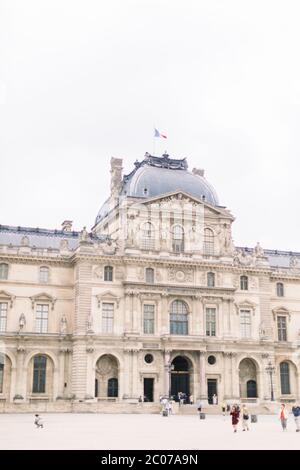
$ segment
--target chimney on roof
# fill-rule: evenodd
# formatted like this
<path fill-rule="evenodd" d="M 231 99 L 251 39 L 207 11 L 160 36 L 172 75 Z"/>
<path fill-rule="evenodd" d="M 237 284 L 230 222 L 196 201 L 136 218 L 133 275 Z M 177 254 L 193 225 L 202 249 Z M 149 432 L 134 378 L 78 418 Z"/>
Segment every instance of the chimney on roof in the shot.
<path fill-rule="evenodd" d="M 121 189 L 122 177 L 122 172 L 123 168 L 122 166 L 123 160 L 119 158 L 116 158 L 112 157 L 111 160 L 111 172 L 110 170 L 111 176 L 111 196 L 116 197 L 118 197 L 119 193 Z"/>
<path fill-rule="evenodd" d="M 192 173 L 195 175 L 199 176 L 204 177 L 204 169 L 201 169 L 193 168 Z"/>
<path fill-rule="evenodd" d="M 64 220 L 66 221 L 63 221 L 62 226 L 62 231 L 65 232 L 71 232 L 72 230 L 72 225 L 73 221 L 68 220 Z"/>

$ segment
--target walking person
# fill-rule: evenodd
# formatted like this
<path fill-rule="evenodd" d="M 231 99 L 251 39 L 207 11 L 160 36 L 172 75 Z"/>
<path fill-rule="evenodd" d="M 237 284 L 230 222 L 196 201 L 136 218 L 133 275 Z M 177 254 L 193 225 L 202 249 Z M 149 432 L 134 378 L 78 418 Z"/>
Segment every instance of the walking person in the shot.
<path fill-rule="evenodd" d="M 237 406 L 233 406 L 231 411 L 230 414 L 232 417 L 232 424 L 235 434 L 237 431 L 237 426 L 239 422 L 239 418 L 240 414 L 239 410 L 235 407 Z"/>
<path fill-rule="evenodd" d="M 226 403 L 223 401 L 221 405 L 222 414 L 225 419 L 226 413 Z"/>
<path fill-rule="evenodd" d="M 218 398 L 216 394 L 214 394 L 212 398 L 213 404 L 213 405 L 217 405 L 218 401 Z"/>
<path fill-rule="evenodd" d="M 194 399 L 193 395 L 190 395 L 189 400 L 190 404 L 193 405 L 194 403 Z"/>
<path fill-rule="evenodd" d="M 282 430 L 285 431 L 287 430 L 287 424 L 288 414 L 287 410 L 285 406 L 285 404 L 282 404 L 279 411 L 279 418 L 281 422 Z"/>
<path fill-rule="evenodd" d="M 294 418 L 296 426 L 296 432 L 299 432 L 300 430 L 299 424 L 300 412 L 300 406 L 298 405 L 296 405 L 292 407 L 292 411 Z"/>
<path fill-rule="evenodd" d="M 42 418 L 37 414 L 35 416 L 34 423 L 36 426 L 36 428 L 42 428 L 44 427 L 43 424 Z"/>
<path fill-rule="evenodd" d="M 249 412 L 245 404 L 244 406 L 243 404 L 242 409 L 242 423 L 243 431 L 249 431 L 249 424 L 248 426 L 249 420 Z"/>

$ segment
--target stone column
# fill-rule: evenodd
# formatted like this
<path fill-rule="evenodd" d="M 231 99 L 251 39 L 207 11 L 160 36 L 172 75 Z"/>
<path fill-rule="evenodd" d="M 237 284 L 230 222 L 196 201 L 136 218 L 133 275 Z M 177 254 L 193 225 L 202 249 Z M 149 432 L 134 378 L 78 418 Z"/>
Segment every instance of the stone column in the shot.
<path fill-rule="evenodd" d="M 131 379 L 131 397 L 133 398 L 137 398 L 140 396 L 138 395 L 139 389 L 139 373 L 138 360 L 138 356 L 139 350 L 134 348 L 131 352 L 132 356 L 132 360 Z"/>
<path fill-rule="evenodd" d="M 224 399 L 231 399 L 232 397 L 232 392 L 231 373 L 231 365 L 228 363 L 231 362 L 231 353 L 225 352 L 224 353 L 223 358 L 224 364 L 223 371 L 224 371 L 223 375 L 224 391 Z"/>
<path fill-rule="evenodd" d="M 170 333 L 169 322 L 168 300 L 168 295 L 167 293 L 163 293 L 162 296 L 162 300 L 161 305 L 162 303 L 161 314 L 161 326 L 162 326 L 161 330 L 162 334 L 168 334 Z"/>
<path fill-rule="evenodd" d="M 199 351 L 199 356 L 200 376 L 200 399 L 203 404 L 207 404 L 207 393 L 206 372 L 206 352 L 204 351 Z"/>
<path fill-rule="evenodd" d="M 27 371 L 24 370 L 24 356 L 26 351 L 24 347 L 21 346 L 17 348 L 17 361 L 16 374 L 16 378 L 15 395 L 23 396 L 24 400 L 26 399 L 26 384 L 27 380 L 26 373 Z"/>
<path fill-rule="evenodd" d="M 61 347 L 59 351 L 59 376 L 58 395 L 59 397 L 63 397 L 65 393 L 65 389 L 64 385 L 65 381 L 65 362 L 66 348 L 62 347 Z"/>
<path fill-rule="evenodd" d="M 202 304 L 200 295 L 196 294 L 194 298 L 193 307 L 194 305 L 193 312 L 193 334 L 196 335 L 204 335 L 203 320 Z"/>
<path fill-rule="evenodd" d="M 94 356 L 93 355 L 94 351 L 94 347 L 90 345 L 86 347 L 87 357 L 87 375 L 86 394 L 86 398 L 94 398 L 95 396 L 95 368 L 93 364 L 94 360 Z"/>
<path fill-rule="evenodd" d="M 133 305 L 132 314 L 132 331 L 141 333 L 140 332 L 140 322 L 139 324 L 140 317 L 139 298 L 139 293 L 135 291 L 133 297 L 132 301 Z"/>
<path fill-rule="evenodd" d="M 234 352 L 231 353 L 232 374 L 232 395 L 233 399 L 238 399 L 240 398 L 239 381 L 239 371 L 236 364 L 236 360 L 237 354 Z"/>
<path fill-rule="evenodd" d="M 129 332 L 131 329 L 131 307 L 132 295 L 132 291 L 127 290 L 125 293 L 125 308 L 124 317 L 125 319 L 124 324 L 124 328 L 125 332 Z"/>
<path fill-rule="evenodd" d="M 169 395 L 170 381 L 170 355 L 171 351 L 169 350 L 165 350 L 164 353 L 164 395 L 168 396 Z"/>

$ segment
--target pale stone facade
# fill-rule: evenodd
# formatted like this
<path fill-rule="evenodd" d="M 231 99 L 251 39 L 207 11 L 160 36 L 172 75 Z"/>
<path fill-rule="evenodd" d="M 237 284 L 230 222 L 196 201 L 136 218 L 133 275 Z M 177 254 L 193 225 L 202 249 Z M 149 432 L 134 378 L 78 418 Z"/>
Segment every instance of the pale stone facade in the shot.
<path fill-rule="evenodd" d="M 176 395 L 180 391 L 205 403 L 216 393 L 220 402 L 240 399 L 261 404 L 276 401 L 300 400 L 300 254 L 264 250 L 258 245 L 253 249 L 235 248 L 231 236 L 232 214 L 218 203 L 217 197 L 200 170 L 187 171 L 186 160 L 171 160 L 168 155 L 158 158 L 146 154 L 145 159 L 135 167 L 130 175 L 122 177 L 122 159 L 111 159 L 111 195 L 101 209 L 91 232 L 73 232 L 71 221 L 65 221 L 60 231 L 0 226 L 0 410 L 24 410 L 47 403 L 48 409 L 69 411 L 72 403 L 87 403 L 92 411 L 107 403 L 128 406 L 140 397 L 157 404 L 161 395 Z"/>

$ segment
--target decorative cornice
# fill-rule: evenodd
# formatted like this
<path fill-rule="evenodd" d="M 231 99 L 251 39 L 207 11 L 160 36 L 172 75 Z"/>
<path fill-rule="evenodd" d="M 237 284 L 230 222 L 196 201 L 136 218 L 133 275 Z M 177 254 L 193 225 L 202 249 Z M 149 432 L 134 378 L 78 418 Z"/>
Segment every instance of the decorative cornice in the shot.
<path fill-rule="evenodd" d="M 39 302 L 40 301 L 45 301 L 49 303 L 51 303 L 52 310 L 54 309 L 54 305 L 57 299 L 49 294 L 43 292 L 30 297 L 30 298 L 32 305 L 32 309 L 34 309 L 35 303 Z"/>
<path fill-rule="evenodd" d="M 0 292 L 0 301 L 3 300 L 10 302 L 10 307 L 13 307 L 13 303 L 15 299 L 16 296 L 6 291 L 2 290 Z"/>

